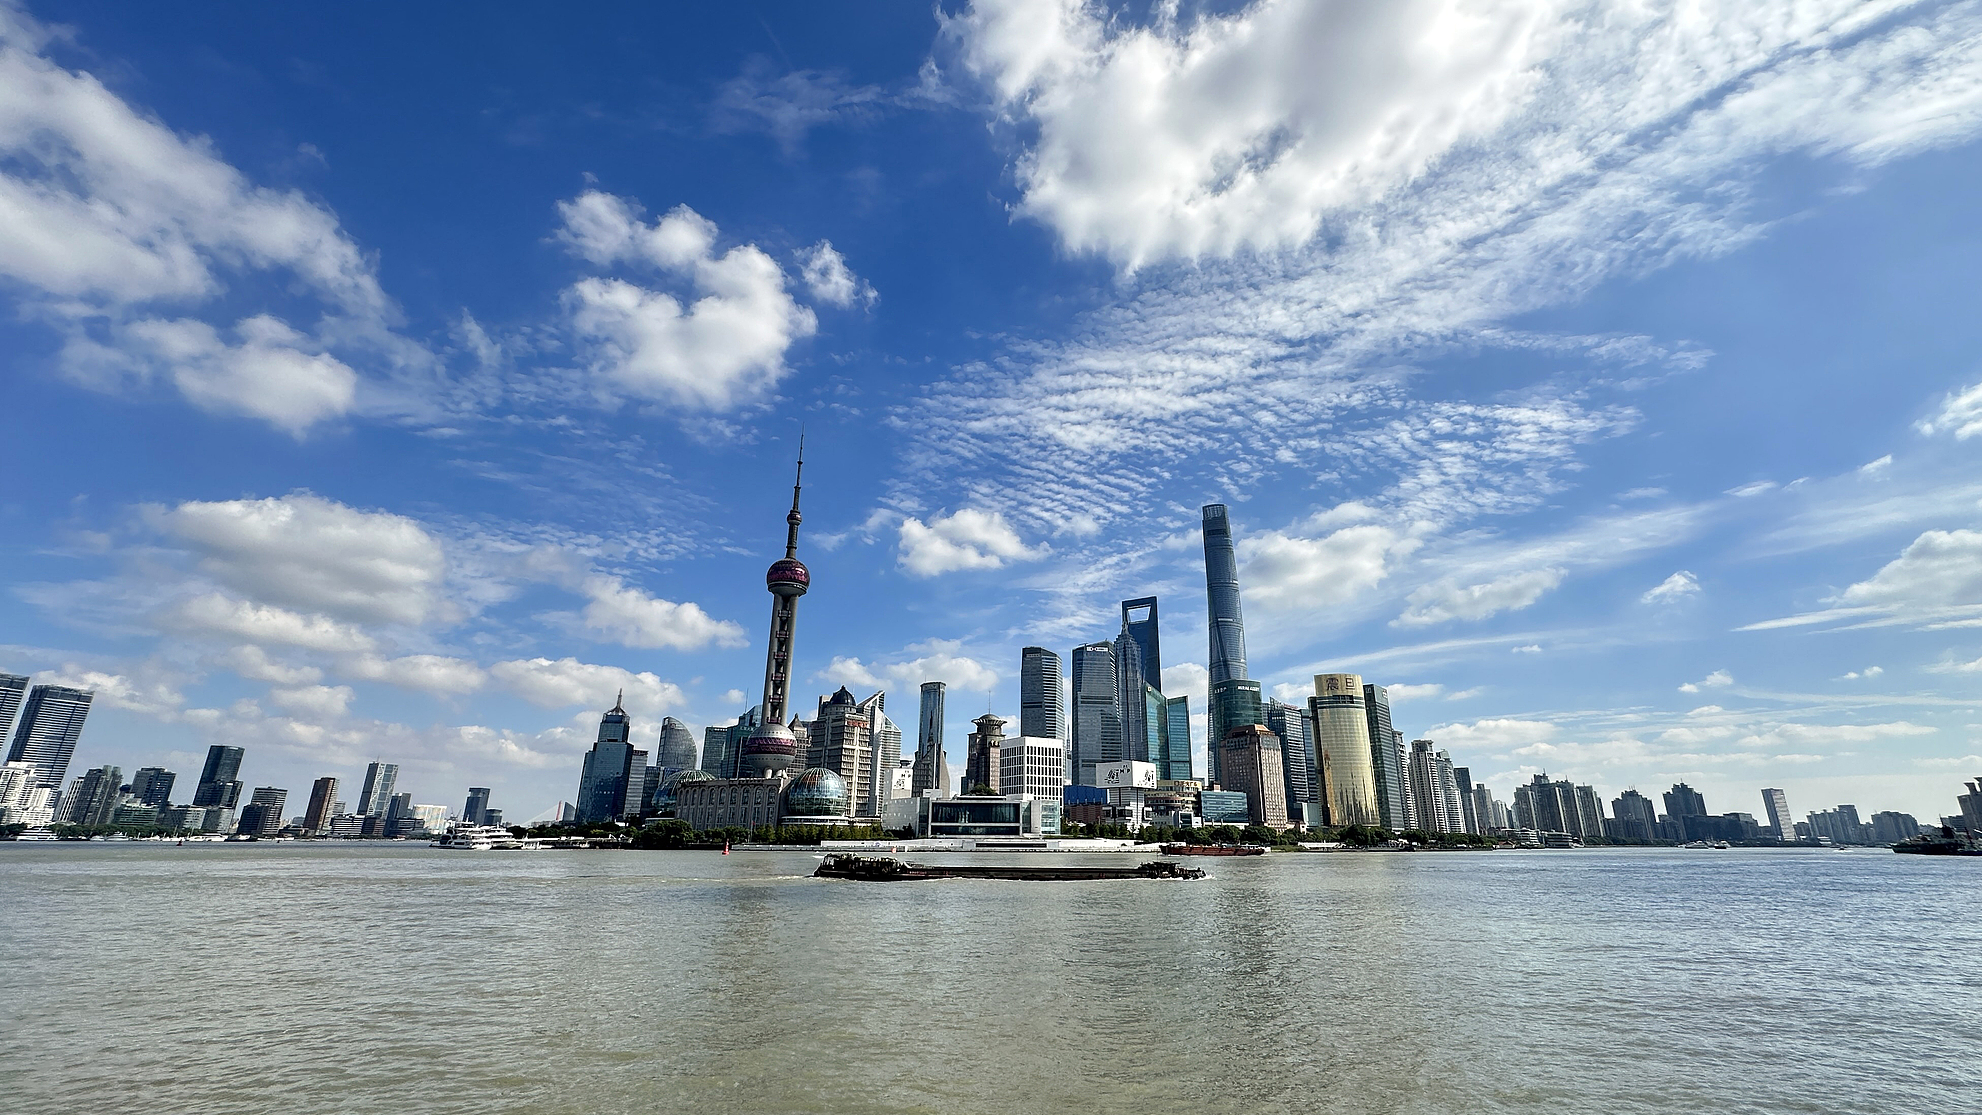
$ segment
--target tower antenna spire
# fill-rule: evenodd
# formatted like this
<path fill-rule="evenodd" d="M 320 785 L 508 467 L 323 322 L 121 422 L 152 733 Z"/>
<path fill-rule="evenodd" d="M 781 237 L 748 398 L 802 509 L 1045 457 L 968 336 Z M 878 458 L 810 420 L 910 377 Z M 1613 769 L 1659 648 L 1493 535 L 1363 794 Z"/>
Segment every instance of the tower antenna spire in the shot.
<path fill-rule="evenodd" d="M 788 533 L 785 558 L 795 558 L 799 526 L 802 520 L 800 509 L 800 498 L 802 483 L 804 432 L 802 427 L 798 449 L 797 464 L 794 481 L 792 507 L 787 517 Z"/>

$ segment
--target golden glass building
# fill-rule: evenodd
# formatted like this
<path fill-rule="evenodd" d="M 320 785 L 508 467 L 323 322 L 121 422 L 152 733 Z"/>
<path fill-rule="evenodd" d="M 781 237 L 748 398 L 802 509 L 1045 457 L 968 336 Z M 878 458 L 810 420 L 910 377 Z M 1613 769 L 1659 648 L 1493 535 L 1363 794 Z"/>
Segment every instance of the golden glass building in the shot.
<path fill-rule="evenodd" d="M 1314 674 L 1315 695 L 1308 703 L 1320 781 L 1317 796 L 1325 811 L 1324 824 L 1337 827 L 1353 824 L 1381 825 L 1384 819 L 1379 811 L 1361 676 L 1353 674 Z"/>

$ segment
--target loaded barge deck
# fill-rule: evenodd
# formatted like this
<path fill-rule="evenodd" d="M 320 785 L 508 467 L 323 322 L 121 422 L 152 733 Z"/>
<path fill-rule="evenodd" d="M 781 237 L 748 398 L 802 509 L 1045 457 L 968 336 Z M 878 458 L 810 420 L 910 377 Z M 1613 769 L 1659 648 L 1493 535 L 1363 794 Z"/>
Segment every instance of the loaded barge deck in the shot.
<path fill-rule="evenodd" d="M 1204 870 L 1162 861 L 1147 862 L 1135 868 L 1109 867 L 1044 867 L 964 865 L 930 865 L 883 857 L 865 857 L 847 853 L 827 855 L 815 872 L 815 877 L 873 881 L 900 881 L 945 878 L 969 878 L 1043 881 L 1068 880 L 1155 879 L 1196 879 L 1204 877 Z"/>

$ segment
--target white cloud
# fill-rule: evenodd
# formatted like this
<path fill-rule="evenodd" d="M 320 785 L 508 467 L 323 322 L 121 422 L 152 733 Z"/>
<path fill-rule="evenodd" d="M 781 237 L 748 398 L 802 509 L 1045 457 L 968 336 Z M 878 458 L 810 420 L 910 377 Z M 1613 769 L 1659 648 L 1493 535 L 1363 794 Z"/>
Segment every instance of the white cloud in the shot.
<path fill-rule="evenodd" d="M 644 717 L 655 716 L 681 706 L 685 699 L 681 688 L 648 672 L 636 673 L 617 667 L 585 663 L 569 657 L 553 661 L 545 658 L 497 662 L 489 668 L 489 674 L 510 693 L 542 708 L 582 706 L 603 710 L 610 707 L 617 693 L 624 691 L 629 713 Z"/>
<path fill-rule="evenodd" d="M 1751 498 L 1775 489 L 1778 485 L 1774 481 L 1762 480 L 1748 483 L 1726 490 L 1725 494 L 1742 499 Z"/>
<path fill-rule="evenodd" d="M 1444 685 L 1436 683 L 1424 684 L 1393 684 L 1385 686 L 1389 702 L 1395 704 L 1441 696 L 1444 691 Z"/>
<path fill-rule="evenodd" d="M 815 300 L 841 308 L 851 308 L 857 303 L 867 307 L 873 306 L 879 296 L 873 287 L 850 270 L 841 254 L 832 247 L 830 241 L 823 240 L 799 253 L 802 279 Z"/>
<path fill-rule="evenodd" d="M 582 615 L 586 627 L 628 647 L 666 647 L 679 650 L 694 650 L 712 644 L 724 647 L 740 647 L 748 644 L 742 628 L 736 622 L 712 620 L 697 604 L 672 602 L 650 596 L 612 576 L 596 575 L 586 578 L 581 589 L 590 600 Z"/>
<path fill-rule="evenodd" d="M 1508 718 L 1490 718 L 1467 723 L 1447 723 L 1430 729 L 1423 736 L 1438 742 L 1442 748 L 1481 751 L 1506 750 L 1548 741 L 1558 732 L 1557 726 L 1549 722 Z"/>
<path fill-rule="evenodd" d="M 1208 698 L 1209 674 L 1206 666 L 1193 662 L 1182 662 L 1164 666 L 1161 676 L 1163 692 L 1168 696 L 1188 696 L 1192 708 L 1202 710 Z"/>
<path fill-rule="evenodd" d="M 261 647 L 250 644 L 231 648 L 220 661 L 242 678 L 288 686 L 313 684 L 322 679 L 323 671 L 315 666 L 297 666 L 272 660 Z"/>
<path fill-rule="evenodd" d="M 1893 457 L 1890 453 L 1860 466 L 1858 470 L 1860 474 L 1876 476 L 1888 471 L 1893 463 Z"/>
<path fill-rule="evenodd" d="M 1697 683 L 1686 683 L 1679 686 L 1678 691 L 1683 693 L 1694 694 L 1699 692 L 1703 689 L 1718 688 L 1724 688 L 1733 685 L 1733 678 L 1727 670 L 1715 670 Z"/>
<path fill-rule="evenodd" d="M 342 664 L 342 671 L 349 676 L 388 684 L 401 688 L 440 695 L 454 695 L 472 692 L 482 687 L 488 679 L 486 673 L 474 663 L 463 659 L 431 654 L 420 654 L 390 658 L 363 654 Z"/>
<path fill-rule="evenodd" d="M 733 706 L 741 706 L 747 698 L 741 689 L 729 689 L 722 695 L 721 700 L 725 705 Z"/>
<path fill-rule="evenodd" d="M 82 668 L 72 662 L 47 676 L 35 678 L 41 682 L 93 691 L 95 706 L 117 708 L 166 719 L 171 718 L 185 702 L 176 685 L 160 678 L 145 678 Z"/>
<path fill-rule="evenodd" d="M 375 647 L 374 640 L 357 627 L 320 615 L 305 615 L 277 607 L 233 599 L 218 593 L 207 593 L 185 601 L 158 617 L 165 627 L 195 635 L 226 638 L 260 644 L 274 644 L 335 653 L 367 653 Z"/>
<path fill-rule="evenodd" d="M 788 294 L 784 270 L 755 245 L 741 245 L 716 256 L 717 227 L 684 205 L 677 207 L 651 226 L 644 224 L 636 203 L 594 190 L 558 206 L 564 223 L 558 235 L 576 255 L 600 266 L 628 262 L 646 265 L 689 282 L 696 296 L 687 307 L 672 294 L 648 289 L 620 279 L 591 277 L 579 281 L 565 292 L 571 324 L 601 385 L 639 397 L 720 412 L 755 400 L 769 391 L 786 374 L 785 355 L 792 344 L 816 331 L 816 317 Z"/>
<path fill-rule="evenodd" d="M 948 25 L 963 42 L 964 63 L 992 86 L 1007 111 L 1029 118 L 1038 132 L 1018 168 L 1024 212 L 1053 228 L 1071 249 L 1099 252 L 1133 266 L 1157 258 L 1297 247 L 1310 240 L 1329 211 L 1365 204 L 1414 178 L 1457 143 L 1489 134 L 1523 104 L 1537 83 L 1549 43 L 1547 4 L 1464 5 L 1436 0 L 1407 0 L 1364 6 L 1258 3 L 1232 15 L 1179 21 L 1173 9 L 1150 27 L 1132 27 L 1079 0 L 982 0 Z"/>
<path fill-rule="evenodd" d="M 866 663 L 856 657 L 836 656 L 816 675 L 817 679 L 830 684 L 871 689 L 887 689 L 901 693 L 914 692 L 924 681 L 943 681 L 949 690 L 990 693 L 1000 680 L 996 671 L 971 657 L 960 654 L 961 644 L 953 641 L 936 640 L 909 648 L 910 653 L 921 652 L 918 657 L 890 663 Z"/>
<path fill-rule="evenodd" d="M 443 593 L 446 565 L 443 547 L 418 522 L 396 514 L 362 511 L 305 492 L 283 497 L 219 502 L 187 502 L 168 510 L 153 509 L 147 517 L 155 527 L 190 547 L 199 557 L 199 569 L 224 585 L 264 601 L 337 616 L 380 622 L 419 624 L 451 614 Z"/>
<path fill-rule="evenodd" d="M 1389 527 L 1365 524 L 1345 527 L 1319 538 L 1296 537 L 1279 531 L 1268 531 L 1242 537 L 1238 546 L 1245 559 L 1243 581 L 1249 598 L 1273 607 L 1320 608 L 1341 605 L 1366 594 L 1384 579 L 1394 560 L 1410 553 L 1418 544 Z"/>
<path fill-rule="evenodd" d="M 354 410 L 358 377 L 325 347 L 332 342 L 408 357 L 414 350 L 388 332 L 396 312 L 378 284 L 371 262 L 328 212 L 299 193 L 255 186 L 221 158 L 205 138 L 182 136 L 118 98 L 92 75 L 59 67 L 42 53 L 55 37 L 11 4 L 0 15 L 0 218 L 0 274 L 27 289 L 30 312 L 66 336 L 61 367 L 81 385 L 108 392 L 123 391 L 131 378 L 167 372 L 187 398 L 204 409 L 250 415 L 297 434 L 320 420 Z M 318 338 L 308 338 L 267 314 L 251 315 L 234 327 L 240 342 L 229 344 L 207 322 L 150 318 L 141 307 L 162 302 L 181 308 L 268 286 L 310 297 L 325 314 Z"/>
<path fill-rule="evenodd" d="M 1938 673 L 1982 673 L 1982 658 L 1964 662 L 1958 662 L 1950 659 L 1926 668 L 1931 672 Z"/>
<path fill-rule="evenodd" d="M 1561 582 L 1565 573 L 1559 568 L 1542 568 L 1513 573 L 1482 584 L 1460 585 L 1447 582 L 1423 587 L 1410 594 L 1407 609 L 1393 623 L 1406 626 L 1418 626 L 1454 620 L 1474 620 L 1486 618 L 1504 611 L 1518 610 L 1528 607 Z"/>
<path fill-rule="evenodd" d="M 1527 644 L 1510 648 L 1512 653 L 1521 654 L 1537 654 L 1542 653 L 1543 648 L 1537 644 Z"/>
<path fill-rule="evenodd" d="M 712 106 L 712 125 L 720 132 L 763 131 L 777 140 L 787 155 L 795 155 L 806 133 L 814 127 L 849 119 L 859 119 L 875 113 L 894 99 L 880 87 L 851 85 L 842 72 L 792 69 L 782 73 L 762 56 L 748 60 L 739 74 L 721 87 Z"/>
<path fill-rule="evenodd" d="M 1671 603 L 1698 594 L 1702 591 L 1697 578 L 1689 571 L 1681 570 L 1672 574 L 1658 585 L 1644 593 L 1641 598 L 1641 602 L 1649 604 Z"/>
<path fill-rule="evenodd" d="M 1965 440 L 1982 432 L 1982 382 L 1950 394 L 1943 400 L 1940 410 L 1934 417 L 1922 422 L 1919 427 L 1922 433 L 1930 436 L 1942 433 L 1952 433 L 1957 440 Z"/>
<path fill-rule="evenodd" d="M 1033 560 L 1047 553 L 1045 544 L 1029 549 L 1000 513 L 965 508 L 949 515 L 932 516 L 927 524 L 913 516 L 904 519 L 899 528 L 899 564 L 913 575 L 925 577 L 961 570 L 1001 568 L 1009 562 Z"/>
<path fill-rule="evenodd" d="M 313 721 L 339 720 L 347 715 L 353 692 L 349 686 L 326 687 L 321 684 L 287 688 L 273 688 L 269 694 L 270 702 L 290 715 Z"/>
<path fill-rule="evenodd" d="M 1946 758 L 1927 758 L 1913 760 L 1916 766 L 1945 769 L 1974 770 L 1982 770 L 1982 755 L 1971 754 L 1958 757 Z"/>
<path fill-rule="evenodd" d="M 1912 737 L 1934 734 L 1937 728 L 1902 721 L 1857 725 L 1828 725 L 1782 724 L 1745 736 L 1738 741 L 1738 746 L 1746 748 L 1770 748 L 1799 745 L 1820 745 L 1867 742 L 1885 739 Z"/>
<path fill-rule="evenodd" d="M 1882 667 L 1874 665 L 1866 667 L 1861 671 L 1851 671 L 1841 676 L 1841 680 L 1854 680 L 1875 678 L 1882 675 L 1884 671 Z"/>
<path fill-rule="evenodd" d="M 1896 558 L 1870 579 L 1850 585 L 1837 599 L 1844 605 L 1872 606 L 1897 612 L 1914 613 L 1982 604 L 1982 532 L 1965 530 L 1923 532 Z"/>

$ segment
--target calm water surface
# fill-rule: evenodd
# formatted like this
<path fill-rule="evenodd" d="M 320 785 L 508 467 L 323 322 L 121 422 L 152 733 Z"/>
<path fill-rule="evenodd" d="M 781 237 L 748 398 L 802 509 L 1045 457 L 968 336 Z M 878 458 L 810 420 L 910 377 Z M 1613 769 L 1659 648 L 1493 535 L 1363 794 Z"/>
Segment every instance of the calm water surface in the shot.
<path fill-rule="evenodd" d="M 0 845 L 0 1102 L 7 1113 L 1125 1112 L 1982 1112 L 1982 862 L 1819 851 L 1632 851 L 1300 856 L 1209 862 L 1205 882 L 864 884 L 810 880 L 811 853 L 449 852 L 418 847 L 330 845 Z"/>

